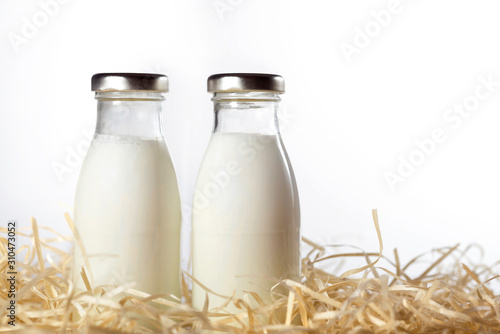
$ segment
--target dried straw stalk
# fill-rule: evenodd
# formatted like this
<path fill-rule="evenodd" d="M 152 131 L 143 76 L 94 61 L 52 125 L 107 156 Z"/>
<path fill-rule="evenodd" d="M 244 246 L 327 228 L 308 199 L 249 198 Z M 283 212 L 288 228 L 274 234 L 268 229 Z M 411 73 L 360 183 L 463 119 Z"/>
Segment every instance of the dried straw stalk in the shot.
<path fill-rule="evenodd" d="M 441 256 L 416 278 L 409 277 L 408 270 L 425 256 L 416 257 L 405 265 L 401 265 L 396 250 L 393 262 L 382 256 L 382 243 L 376 210 L 373 215 L 380 245 L 379 253 L 362 252 L 327 255 L 327 248 L 306 239 L 302 240 L 312 249 L 303 260 L 301 283 L 287 280 L 279 283 L 289 291 L 284 295 L 274 292 L 275 302 L 267 305 L 257 294 L 249 292 L 242 300 L 234 297 L 228 299 L 228 304 L 233 304 L 242 311 L 232 315 L 219 309 L 198 311 L 189 306 L 190 292 L 186 280 L 191 278 L 187 273 L 183 279 L 183 302 L 171 296 L 151 295 L 132 289 L 132 285 L 88 288 L 87 292 L 75 293 L 68 277 L 71 255 L 55 247 L 54 243 L 73 240 L 49 228 L 42 227 L 54 234 L 52 238 L 40 239 L 37 222 L 33 218 L 31 229 L 18 232 L 18 236 L 31 239 L 31 245 L 18 248 L 17 303 L 16 327 L 9 326 L 5 311 L 9 301 L 7 294 L 7 249 L 6 228 L 0 229 L 1 305 L 0 332 L 40 333 L 197 333 L 203 329 L 234 333 L 500 333 L 500 296 L 490 289 L 491 282 L 499 279 L 491 267 L 478 264 L 465 264 L 466 256 L 457 246 L 435 250 Z M 350 270 L 338 276 L 315 267 L 318 262 L 333 261 L 346 257 L 364 257 L 368 263 L 361 268 Z M 454 264 L 445 271 L 439 268 L 443 261 L 453 259 Z M 387 261 L 392 269 L 374 266 L 380 259 Z M 66 214 L 67 222 L 73 227 L 70 217 Z M 369 259 L 377 256 L 375 262 Z M 55 262 L 52 256 L 58 256 Z"/>

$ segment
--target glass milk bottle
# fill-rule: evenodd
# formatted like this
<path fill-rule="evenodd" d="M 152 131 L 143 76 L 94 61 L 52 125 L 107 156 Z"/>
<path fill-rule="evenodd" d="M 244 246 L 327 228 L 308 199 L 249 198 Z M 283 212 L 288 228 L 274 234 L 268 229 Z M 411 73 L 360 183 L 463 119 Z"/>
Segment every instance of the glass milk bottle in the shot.
<path fill-rule="evenodd" d="M 84 161 L 77 186 L 74 214 L 75 224 L 84 246 L 84 254 L 76 242 L 73 275 L 73 280 L 76 288 L 86 290 L 81 272 L 83 266 L 92 287 L 103 285 L 136 282 L 133 288 L 150 293 L 169 293 L 180 296 L 180 234 L 181 214 L 180 201 L 175 171 L 162 132 L 162 110 L 163 94 L 168 91 L 168 79 L 165 75 L 132 73 L 103 73 L 92 76 L 92 86 L 97 102 L 97 124 L 94 137 Z"/>
<path fill-rule="evenodd" d="M 219 74 L 208 77 L 208 91 L 213 93 L 215 122 L 212 135 L 197 178 L 193 200 L 192 231 L 192 276 L 206 287 L 221 295 L 241 297 L 246 290 L 256 292 L 265 300 L 270 300 L 270 289 L 283 278 L 298 279 L 300 272 L 300 214 L 298 193 L 293 171 L 279 132 L 277 114 L 280 93 L 284 93 L 284 82 L 282 76 L 263 74 Z M 193 282 L 193 306 L 199 309 L 203 308 L 207 292 L 197 283 Z M 221 306 L 225 299 L 209 293 L 209 309 Z"/>

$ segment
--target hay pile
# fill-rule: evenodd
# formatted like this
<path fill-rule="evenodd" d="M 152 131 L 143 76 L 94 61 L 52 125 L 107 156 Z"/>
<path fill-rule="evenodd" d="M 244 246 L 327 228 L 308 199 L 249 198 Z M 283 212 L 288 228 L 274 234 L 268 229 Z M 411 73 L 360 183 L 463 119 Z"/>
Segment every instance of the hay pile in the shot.
<path fill-rule="evenodd" d="M 7 228 L 0 228 L 1 274 L 1 332 L 42 333 L 193 333 L 206 329 L 235 333 L 476 333 L 500 333 L 500 296 L 492 291 L 490 285 L 500 277 L 494 274 L 494 268 L 478 264 L 467 263 L 465 252 L 459 250 L 458 246 L 434 250 L 439 256 L 418 277 L 409 277 L 409 269 L 431 253 L 417 257 L 405 265 L 401 265 L 396 250 L 392 261 L 382 256 L 382 243 L 375 210 L 374 219 L 380 242 L 380 253 L 360 252 L 328 255 L 327 248 L 304 239 L 311 250 L 303 260 L 302 283 L 286 280 L 280 283 L 289 291 L 284 296 L 274 292 L 275 303 L 266 305 L 256 294 L 248 293 L 244 298 L 228 300 L 242 311 L 236 314 L 228 314 L 222 310 L 198 311 L 189 306 L 190 296 L 186 275 L 183 282 L 183 302 L 170 296 L 152 296 L 133 289 L 133 285 L 106 287 L 95 287 L 83 293 L 75 294 L 68 279 L 71 256 L 53 245 L 59 242 L 72 240 L 48 228 L 54 237 L 40 239 L 37 222 L 33 218 L 31 230 L 17 231 L 17 238 L 31 238 L 31 245 L 17 249 L 16 327 L 8 325 L 7 308 L 9 304 L 8 285 Z M 334 262 L 346 257 L 365 257 L 368 265 L 342 273 L 339 277 L 317 268 L 317 263 L 327 261 Z M 375 267 L 376 263 L 383 258 L 391 268 Z M 445 271 L 440 267 L 446 262 L 452 262 Z M 256 302 L 260 307 L 250 307 Z M 65 215 L 71 227 L 70 217 Z"/>

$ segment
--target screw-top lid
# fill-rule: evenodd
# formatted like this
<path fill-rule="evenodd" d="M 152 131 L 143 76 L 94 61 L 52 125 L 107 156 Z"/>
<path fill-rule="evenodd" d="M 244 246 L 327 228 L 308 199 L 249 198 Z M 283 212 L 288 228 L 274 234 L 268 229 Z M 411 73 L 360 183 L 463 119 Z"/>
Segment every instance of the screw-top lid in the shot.
<path fill-rule="evenodd" d="M 281 76 L 272 74 L 248 73 L 225 73 L 223 74 L 215 74 L 210 76 L 207 82 L 208 92 L 230 92 L 253 91 L 265 91 L 281 93 L 285 93 L 285 87 L 284 80 Z"/>
<path fill-rule="evenodd" d="M 111 91 L 145 91 L 168 92 L 168 77 L 162 74 L 140 73 L 99 73 L 92 76 L 91 85 L 91 90 L 96 92 Z"/>

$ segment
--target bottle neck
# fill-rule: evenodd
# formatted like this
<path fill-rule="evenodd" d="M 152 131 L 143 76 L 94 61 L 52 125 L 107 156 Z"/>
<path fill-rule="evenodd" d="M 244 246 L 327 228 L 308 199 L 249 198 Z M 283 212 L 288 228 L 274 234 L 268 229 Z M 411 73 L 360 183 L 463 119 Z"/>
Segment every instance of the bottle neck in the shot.
<path fill-rule="evenodd" d="M 213 133 L 253 133 L 265 135 L 279 135 L 279 129 L 277 115 L 277 110 L 280 99 L 278 93 L 272 92 L 234 92 L 232 93 L 214 93 L 212 100 L 214 103 L 215 121 Z"/>
<path fill-rule="evenodd" d="M 162 138 L 162 103 L 164 100 L 162 93 L 158 92 L 96 92 L 97 108 L 98 113 L 97 117 L 96 134 L 101 135 L 139 137 L 143 139 L 155 139 Z"/>

